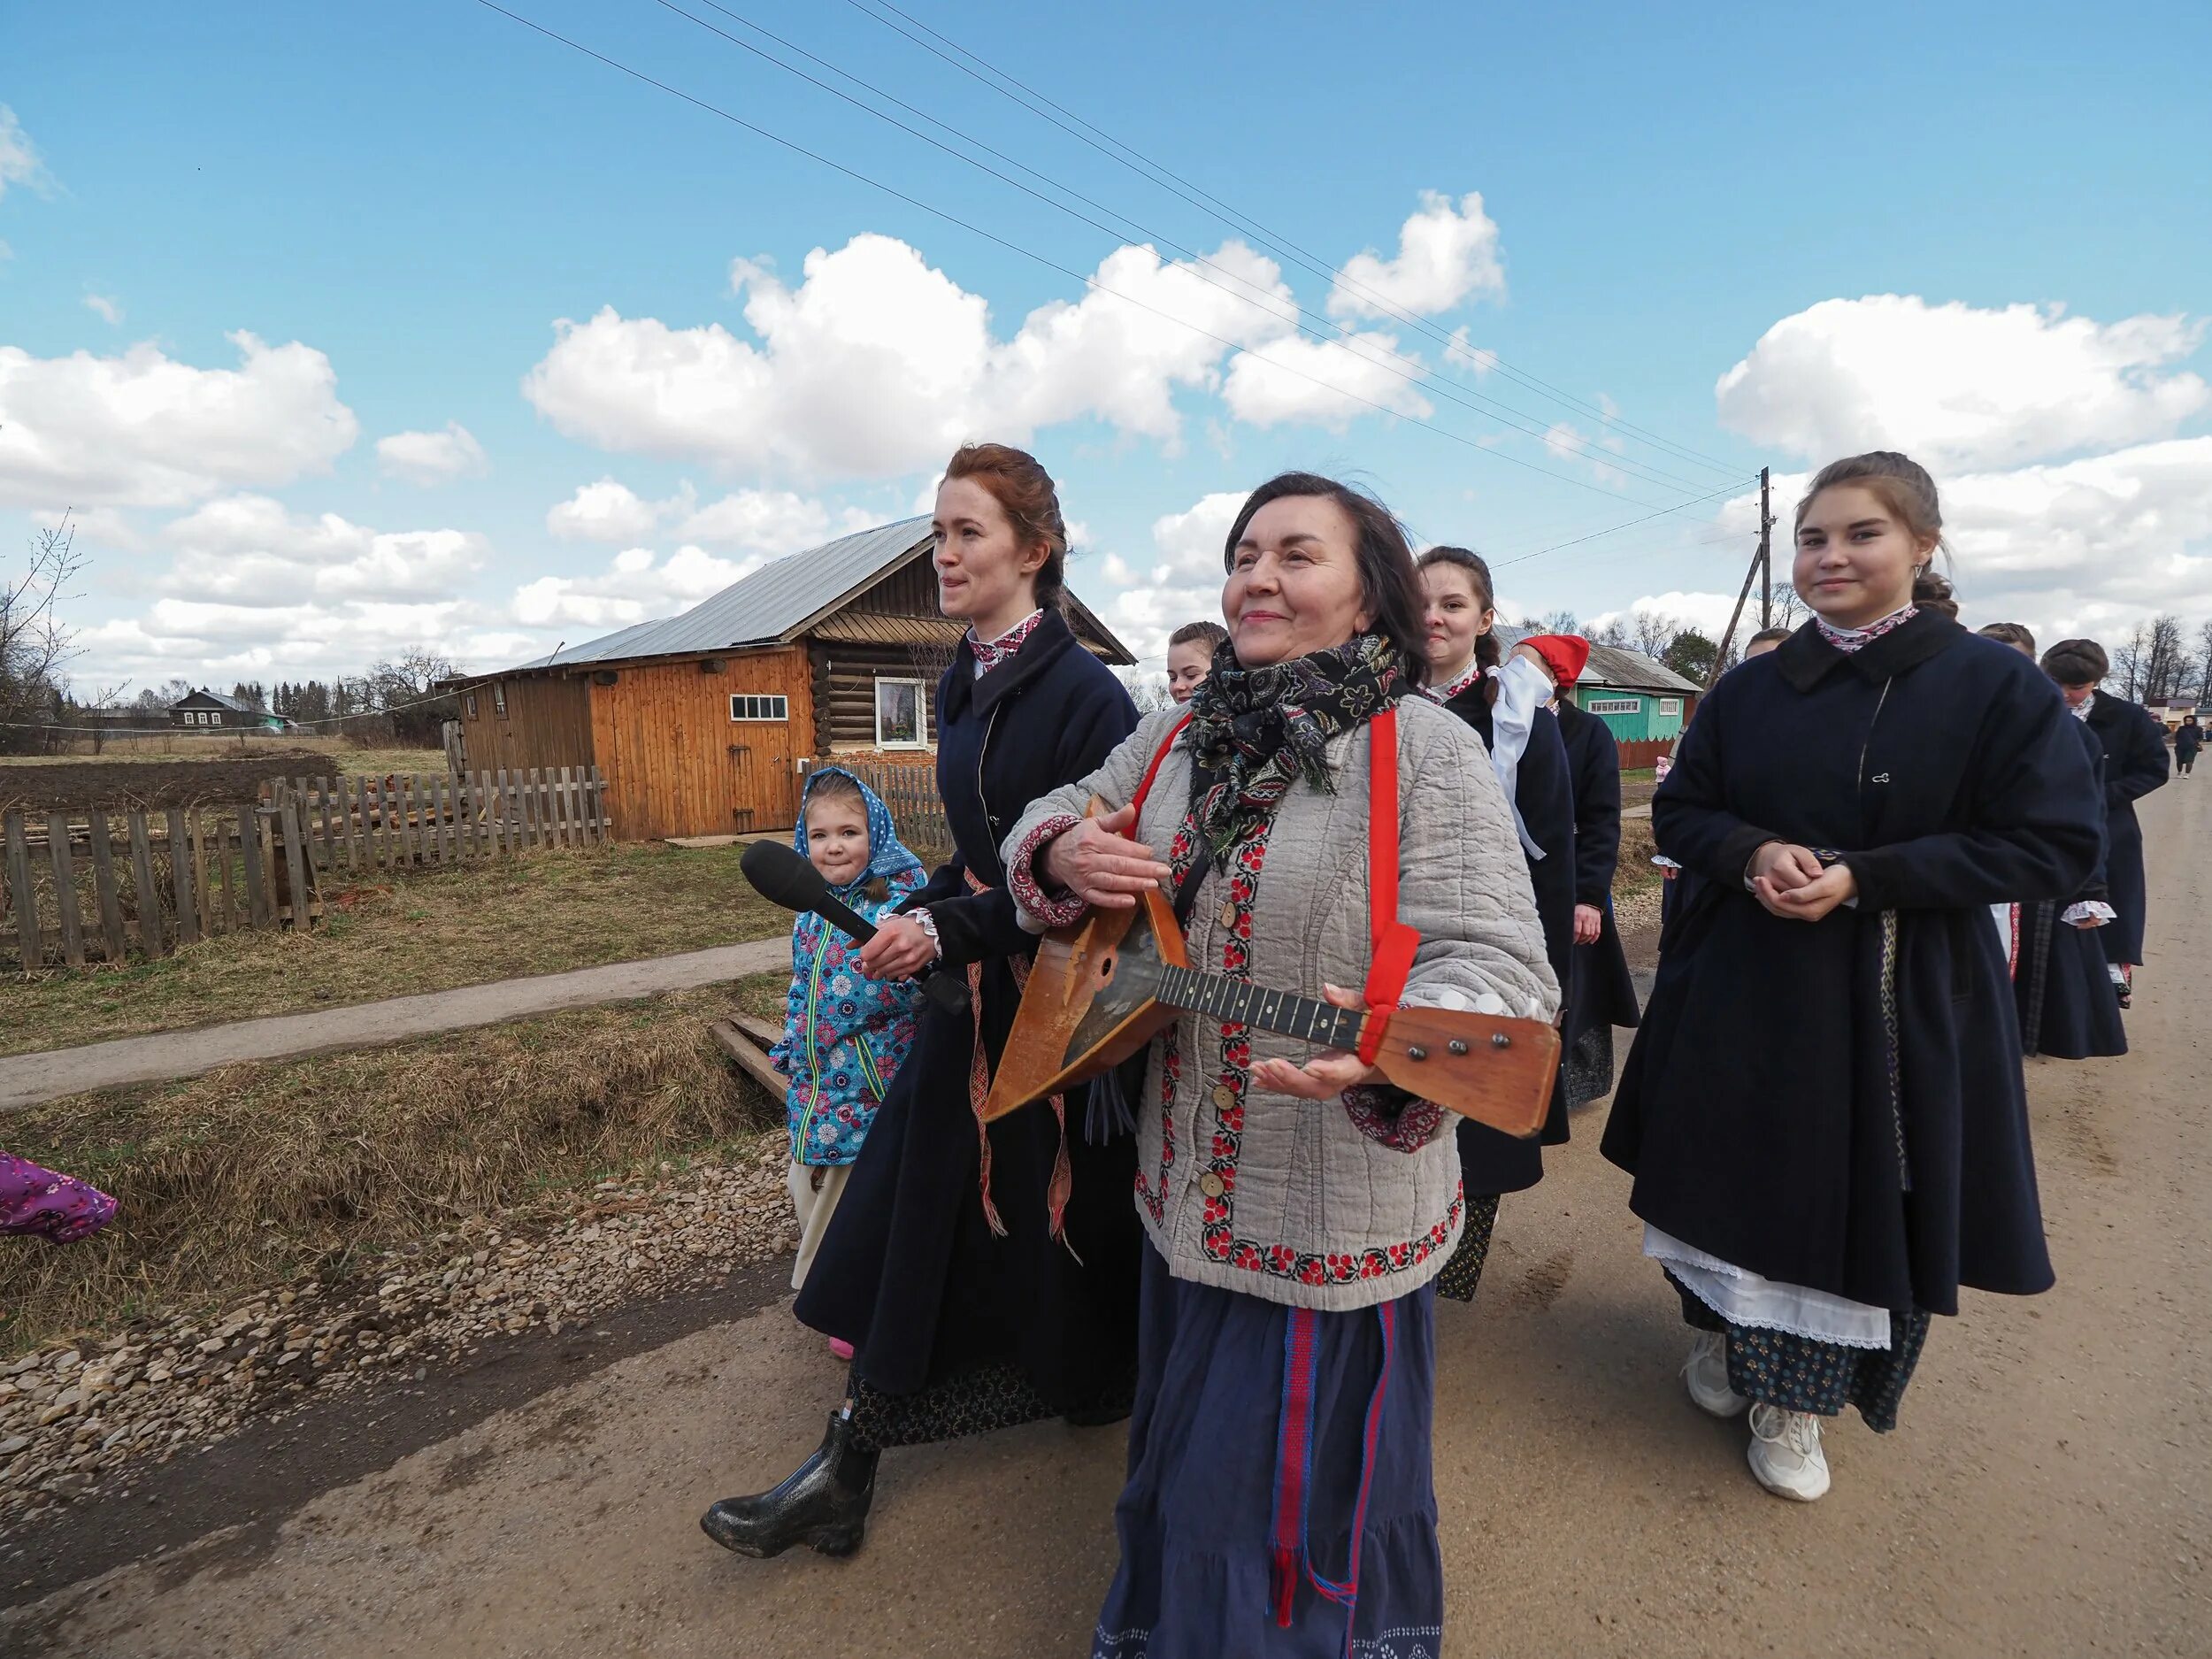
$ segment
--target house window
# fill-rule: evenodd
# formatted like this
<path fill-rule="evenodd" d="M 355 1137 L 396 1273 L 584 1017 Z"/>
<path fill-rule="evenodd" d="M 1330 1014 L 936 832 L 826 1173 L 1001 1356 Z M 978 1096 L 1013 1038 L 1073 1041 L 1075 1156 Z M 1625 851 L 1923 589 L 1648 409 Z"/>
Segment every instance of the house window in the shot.
<path fill-rule="evenodd" d="M 495 682 L 493 688 L 494 705 L 496 717 L 503 719 L 508 718 L 507 700 L 503 682 Z"/>
<path fill-rule="evenodd" d="M 919 748 L 926 746 L 926 721 L 924 682 L 919 680 L 879 678 L 875 682 L 875 736 L 878 748 Z"/>
<path fill-rule="evenodd" d="M 465 718 L 472 720 L 478 718 L 478 702 L 476 694 L 469 693 L 465 695 Z"/>
<path fill-rule="evenodd" d="M 1659 714 L 1663 717 L 1679 717 L 1682 711 L 1682 703 L 1680 698 L 1662 698 L 1659 702 Z"/>
<path fill-rule="evenodd" d="M 789 718 L 787 696 L 780 695 L 732 695 L 730 701 L 732 721 L 770 722 L 787 722 Z"/>
<path fill-rule="evenodd" d="M 1594 700 L 1586 705 L 1586 710 L 1591 713 L 1631 715 L 1640 713 L 1642 705 L 1640 700 L 1632 698 L 1601 698 Z"/>

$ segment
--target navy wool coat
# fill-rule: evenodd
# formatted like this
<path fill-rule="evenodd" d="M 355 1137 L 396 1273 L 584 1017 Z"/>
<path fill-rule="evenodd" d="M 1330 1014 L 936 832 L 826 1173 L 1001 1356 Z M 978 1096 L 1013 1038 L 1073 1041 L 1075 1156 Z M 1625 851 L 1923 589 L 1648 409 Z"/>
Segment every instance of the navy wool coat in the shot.
<path fill-rule="evenodd" d="M 1516 772 L 1516 807 L 1532 840 L 1548 856 L 1527 863 L 1548 958 L 1564 995 L 1571 982 L 1572 911 L 1575 904 L 1574 810 L 1567 754 L 1556 718 L 1548 710 L 1539 709 Z M 1465 1194 L 1473 1198 L 1527 1189 L 1542 1179 L 1541 1146 L 1565 1142 L 1569 1138 L 1565 1068 L 1560 1067 L 1545 1125 L 1538 1135 L 1523 1141 L 1463 1118 L 1455 1127 Z M 1487 749 L 1494 742 L 1494 725 L 1485 680 L 1467 688 L 1443 705 L 1475 728 Z"/>
<path fill-rule="evenodd" d="M 2073 895 L 2096 862 L 2100 825 L 2087 761 L 2056 689 L 2020 654 L 1925 611 L 1850 656 L 1832 648 L 1809 622 L 1779 648 L 1724 675 L 1685 734 L 1674 770 L 1654 798 L 1656 843 L 1701 878 L 1668 927 L 1653 994 L 1615 1098 L 1602 1150 L 1634 1177 L 1632 1210 L 1661 1230 L 1742 1269 L 1889 1309 L 1955 1313 L 1958 1286 L 2032 1294 L 2054 1282 L 2039 1216 L 2012 988 L 1987 906 Z M 1858 899 L 1814 924 L 1772 916 L 1744 886 L 1745 869 L 1759 845 L 1778 838 L 1838 857 L 1855 876 Z"/>
<path fill-rule="evenodd" d="M 2142 961 L 2147 896 L 2142 835 L 2133 803 L 2169 781 L 2169 760 L 2162 726 L 2139 704 L 2097 690 L 2086 724 L 2101 741 L 2105 756 L 2104 792 L 2108 830 L 2107 880 L 2118 920 L 2098 931 L 2108 962 L 2135 965 Z"/>
<path fill-rule="evenodd" d="M 1632 1028 L 1639 1023 L 1639 1002 L 1612 910 L 1611 892 L 1619 856 L 1622 807 L 1618 747 L 1605 720 L 1561 699 L 1556 716 L 1569 761 L 1574 821 L 1575 904 L 1596 907 L 1601 917 L 1600 937 L 1594 943 L 1572 947 L 1572 981 L 1567 988 L 1568 1018 L 1563 1038 L 1570 1050 L 1586 1032 L 1601 1024 Z"/>
<path fill-rule="evenodd" d="M 979 1134 L 969 1093 L 977 1020 L 929 1004 L 920 1017 L 915 1045 L 870 1131 L 795 1307 L 803 1323 L 856 1347 L 856 1374 L 880 1392 L 901 1395 L 985 1366 L 1013 1365 L 1054 1405 L 1086 1405 L 1133 1366 L 1141 1237 L 1133 1203 L 1134 1141 L 1125 1135 L 1096 1147 L 1084 1141 L 1087 1090 L 1071 1090 L 1065 1104 L 1073 1188 L 1065 1216 L 1066 1246 L 1049 1240 L 1047 1198 L 1061 1136 L 1049 1106 L 1031 1106 L 991 1124 L 992 1194 L 1008 1234 L 994 1235 L 980 1208 Z M 1020 1002 L 1012 962 L 1033 956 L 1037 941 L 1020 927 L 997 849 L 1030 802 L 1095 770 L 1137 725 L 1136 709 L 1121 684 L 1050 611 L 1017 655 L 979 680 L 964 641 L 937 689 L 938 781 L 956 850 L 902 909 L 929 908 L 949 968 L 980 964 L 982 1040 L 995 1068 Z"/>
<path fill-rule="evenodd" d="M 2064 910 L 2076 902 L 2110 901 L 2101 841 L 2099 859 L 2080 890 L 2065 901 L 2045 901 L 2018 905 L 2014 987 L 2024 1055 L 2069 1059 L 2116 1056 L 2128 1052 L 2123 1018 L 2100 937 L 2117 923 L 2095 930 L 2077 929 L 2060 919 Z M 2102 811 L 2104 755 L 2101 741 L 2085 723 L 2077 720 L 2074 726 L 2091 766 L 2101 816 Z"/>

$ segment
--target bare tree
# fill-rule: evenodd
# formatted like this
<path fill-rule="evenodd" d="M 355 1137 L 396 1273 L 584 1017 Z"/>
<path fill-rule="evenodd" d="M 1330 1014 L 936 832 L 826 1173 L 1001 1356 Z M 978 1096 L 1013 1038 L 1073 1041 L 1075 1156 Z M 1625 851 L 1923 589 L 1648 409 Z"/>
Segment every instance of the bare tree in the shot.
<path fill-rule="evenodd" d="M 1627 620 L 1629 637 L 1635 649 L 1654 658 L 1663 658 L 1678 636 L 1685 632 L 1685 625 L 1674 616 L 1656 611 L 1639 611 L 1632 613 Z"/>
<path fill-rule="evenodd" d="M 1537 617 L 1526 618 L 1520 626 L 1532 633 L 1578 635 L 1582 634 L 1582 626 L 1574 611 L 1569 608 L 1558 608 Z"/>
<path fill-rule="evenodd" d="M 459 718 L 458 697 L 447 687 L 461 672 L 450 658 L 425 646 L 418 646 L 372 666 L 367 680 L 365 703 L 387 718 L 394 741 L 434 748 L 441 741 L 444 720 Z"/>
<path fill-rule="evenodd" d="M 2122 695 L 2129 701 L 2137 701 L 2143 680 L 2143 672 L 2148 655 L 2148 626 L 2139 622 L 2126 642 L 2111 654 L 2112 671 L 2122 681 Z"/>
<path fill-rule="evenodd" d="M 2179 617 L 2163 613 L 2153 618 L 2143 636 L 2141 698 L 2145 701 L 2161 701 L 2180 689 L 2188 666 L 2184 634 Z"/>
<path fill-rule="evenodd" d="M 2208 688 L 2212 688 L 2212 618 L 2200 624 L 2195 644 L 2195 657 L 2191 678 L 2200 704 L 2204 702 Z"/>
<path fill-rule="evenodd" d="M 35 533 L 27 567 L 18 576 L 0 576 L 0 751 L 13 749 L 27 752 L 36 747 L 40 734 L 31 728 L 50 714 L 60 696 L 63 664 L 72 654 L 70 631 L 59 621 L 58 604 L 83 562 L 73 548 L 74 526 L 66 512 L 58 524 Z"/>

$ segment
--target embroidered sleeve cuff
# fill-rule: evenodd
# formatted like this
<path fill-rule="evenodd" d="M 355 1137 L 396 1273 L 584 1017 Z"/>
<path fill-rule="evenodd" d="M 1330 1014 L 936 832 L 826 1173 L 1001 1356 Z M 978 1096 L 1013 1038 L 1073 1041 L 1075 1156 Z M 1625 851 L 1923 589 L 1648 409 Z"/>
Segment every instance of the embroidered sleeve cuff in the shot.
<path fill-rule="evenodd" d="M 1054 896 L 1045 891 L 1035 865 L 1045 847 L 1056 837 L 1077 826 L 1080 820 L 1070 814 L 1058 814 L 1043 819 L 1018 845 L 1008 864 L 1008 886 L 1020 913 L 1049 927 L 1071 926 L 1080 920 L 1087 908 L 1083 900 L 1072 893 Z"/>
<path fill-rule="evenodd" d="M 940 960 L 943 958 L 943 946 L 935 918 L 927 908 L 920 908 L 906 913 L 907 918 L 916 923 L 926 935 L 931 944 L 934 958 Z"/>
<path fill-rule="evenodd" d="M 2077 925 L 2093 918 L 2101 925 L 2116 920 L 2116 911 L 2110 904 L 2098 901 L 2086 901 L 2069 906 L 2062 914 L 2061 921 L 2068 925 Z"/>
<path fill-rule="evenodd" d="M 1409 1153 L 1419 1151 L 1439 1137 L 1447 1114 L 1444 1107 L 1387 1085 L 1364 1085 L 1343 1091 L 1341 1099 L 1351 1122 L 1362 1134 L 1391 1149 Z"/>

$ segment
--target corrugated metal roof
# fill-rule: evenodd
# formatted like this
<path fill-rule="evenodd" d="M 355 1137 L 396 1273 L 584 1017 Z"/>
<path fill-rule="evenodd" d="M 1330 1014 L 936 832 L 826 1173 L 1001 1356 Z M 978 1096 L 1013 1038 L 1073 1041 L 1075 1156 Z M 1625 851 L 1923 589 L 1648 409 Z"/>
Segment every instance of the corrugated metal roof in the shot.
<path fill-rule="evenodd" d="M 928 542 L 930 519 L 915 517 L 861 532 L 772 561 L 678 616 L 641 623 L 473 680 L 572 665 L 716 651 L 789 641 Z M 844 639 L 895 643 L 939 643 L 946 637 L 926 621 L 902 625 L 894 618 L 847 615 L 828 621 L 822 632 Z M 1071 593 L 1070 603 L 1077 618 L 1110 648 L 1107 661 L 1125 664 L 1135 661 L 1101 621 Z M 949 635 L 955 643 L 962 632 L 956 625 Z"/>
<path fill-rule="evenodd" d="M 919 516 L 862 532 L 770 562 L 692 608 L 672 618 L 641 624 L 517 666 L 534 668 L 715 650 L 778 641 L 876 576 L 926 540 L 930 520 Z"/>
<path fill-rule="evenodd" d="M 1642 652 L 1626 648 L 1592 643 L 1589 661 L 1578 683 L 1584 686 L 1701 695 L 1704 688 Z M 1537 630 L 1499 625 L 1494 630 L 1509 652 L 1517 642 Z"/>
<path fill-rule="evenodd" d="M 204 697 L 212 701 L 227 710 L 242 714 L 260 715 L 265 712 L 233 696 L 203 687 L 195 690 L 190 696 Z M 191 700 L 189 696 L 171 706 L 176 708 Z"/>

